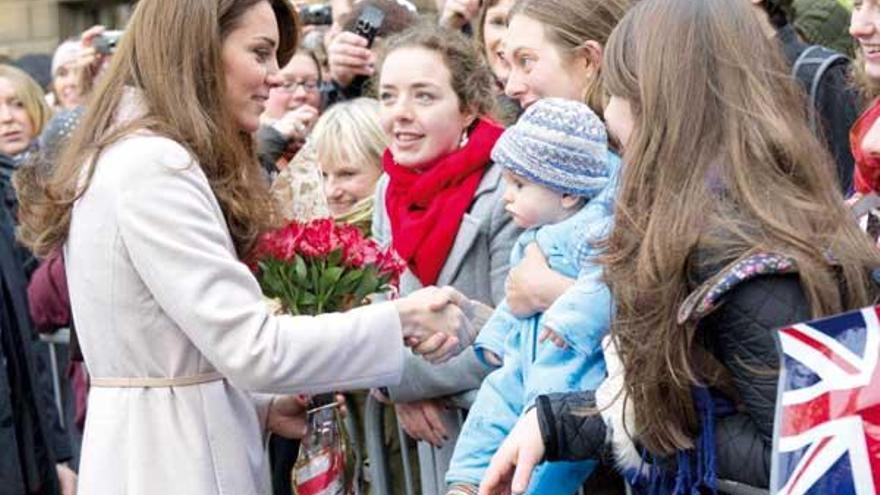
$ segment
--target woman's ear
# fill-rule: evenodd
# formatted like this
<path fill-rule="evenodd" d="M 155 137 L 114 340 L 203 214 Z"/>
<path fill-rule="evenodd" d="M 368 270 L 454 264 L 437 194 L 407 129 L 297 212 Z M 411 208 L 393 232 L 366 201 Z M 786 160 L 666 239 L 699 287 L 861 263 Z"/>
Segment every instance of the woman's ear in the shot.
<path fill-rule="evenodd" d="M 604 54 L 604 50 L 601 44 L 593 40 L 588 40 L 576 49 L 576 53 L 579 58 L 583 59 L 588 69 L 596 70 L 601 66 Z"/>
<path fill-rule="evenodd" d="M 582 205 L 584 201 L 584 198 L 580 196 L 576 196 L 569 194 L 563 194 L 561 200 L 561 204 L 563 208 L 567 210 L 576 208 Z"/>

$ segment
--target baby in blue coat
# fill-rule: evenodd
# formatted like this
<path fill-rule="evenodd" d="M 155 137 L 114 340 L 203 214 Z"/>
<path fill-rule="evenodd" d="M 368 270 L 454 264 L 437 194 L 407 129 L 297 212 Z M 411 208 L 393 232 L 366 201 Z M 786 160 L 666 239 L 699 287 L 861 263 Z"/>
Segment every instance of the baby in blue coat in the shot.
<path fill-rule="evenodd" d="M 543 99 L 530 106 L 515 125 L 506 130 L 493 149 L 492 159 L 504 168 L 506 208 L 518 226 L 526 228 L 511 253 L 511 267 L 522 260 L 526 246 L 536 243 L 552 269 L 577 281 L 547 311 L 527 318 L 514 317 L 504 301 L 497 307 L 473 344 L 481 359 L 497 368 L 482 383 L 457 442 L 446 478 L 450 494 L 474 494 L 493 455 L 522 414 L 532 406 L 537 394 L 595 389 L 606 376 L 600 340 L 608 331 L 612 309 L 611 294 L 602 280 L 602 270 L 595 259 L 599 249 L 595 244 L 610 232 L 619 159 L 609 150 L 605 125 L 586 105 L 569 100 Z M 594 468 L 594 461 L 545 463 L 534 474 L 527 494 L 574 494 Z"/>

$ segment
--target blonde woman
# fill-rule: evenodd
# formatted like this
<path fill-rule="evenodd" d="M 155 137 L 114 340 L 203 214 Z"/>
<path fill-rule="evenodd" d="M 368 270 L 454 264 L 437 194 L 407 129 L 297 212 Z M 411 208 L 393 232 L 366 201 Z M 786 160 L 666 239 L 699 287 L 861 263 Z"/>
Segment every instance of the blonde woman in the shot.
<path fill-rule="evenodd" d="M 9 65 L 0 65 L 0 185 L 2 200 L 7 209 L 14 214 L 17 208 L 17 203 L 11 183 L 12 174 L 25 160 L 36 146 L 36 142 L 51 114 L 51 110 L 45 101 L 42 90 L 36 82 L 22 70 Z"/>
<path fill-rule="evenodd" d="M 256 279 L 242 262 L 258 238 L 277 219 L 255 153 L 254 135 L 270 89 L 281 83 L 278 72 L 294 53 L 298 36 L 295 16 L 287 0 L 147 0 L 139 2 L 111 63 L 91 97 L 86 114 L 60 160 L 43 198 L 23 219 L 22 237 L 39 255 L 63 248 L 74 319 L 84 359 L 92 378 L 81 460 L 80 491 L 90 494 L 254 494 L 268 492 L 262 437 L 268 430 L 291 438 L 304 434 L 304 403 L 292 395 L 392 385 L 401 379 L 406 343 L 440 361 L 466 340 L 467 319 L 455 304 L 461 296 L 451 289 L 429 289 L 414 296 L 345 313 L 311 317 L 275 316 L 266 307 Z"/>
<path fill-rule="evenodd" d="M 0 65 L 0 153 L 9 157 L 18 158 L 31 147 L 51 115 L 51 110 L 44 99 L 42 90 L 36 82 L 22 70 L 10 65 Z"/>
<path fill-rule="evenodd" d="M 331 214 L 339 221 L 354 224 L 369 234 L 373 210 L 375 186 L 382 172 L 381 163 L 382 154 L 387 146 L 388 140 L 379 123 L 379 104 L 377 100 L 366 98 L 359 98 L 351 101 L 336 104 L 320 118 L 313 131 L 312 139 L 314 143 L 323 179 L 323 186 Z"/>
<path fill-rule="evenodd" d="M 339 221 L 355 224 L 369 235 L 373 206 L 373 195 L 377 181 L 381 175 L 381 157 L 388 141 L 379 123 L 379 102 L 370 98 L 358 98 L 350 101 L 335 104 L 316 122 L 308 141 L 285 170 L 281 172 L 271 188 L 285 218 L 303 220 L 331 216 Z"/>

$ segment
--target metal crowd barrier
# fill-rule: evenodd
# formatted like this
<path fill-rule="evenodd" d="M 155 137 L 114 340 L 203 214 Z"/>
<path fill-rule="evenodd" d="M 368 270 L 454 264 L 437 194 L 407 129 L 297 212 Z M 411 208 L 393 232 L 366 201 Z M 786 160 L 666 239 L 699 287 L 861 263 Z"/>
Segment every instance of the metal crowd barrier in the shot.
<path fill-rule="evenodd" d="M 385 436 L 383 415 L 387 406 L 370 396 L 366 403 L 364 414 L 365 443 L 369 462 L 369 471 L 372 493 L 376 495 L 400 495 L 394 493 L 391 480 L 389 460 L 384 441 Z M 444 477 L 454 443 L 451 443 L 442 449 L 438 449 L 424 442 L 418 442 L 419 469 L 421 476 L 420 495 L 443 495 L 447 492 Z M 400 440 L 404 479 L 404 495 L 415 495 L 413 476 L 413 467 L 410 462 L 406 434 L 398 422 L 396 422 L 397 435 Z M 454 423 L 455 438 L 463 422 L 463 413 L 461 409 L 455 408 L 454 418 L 446 418 Z M 578 495 L 584 495 L 583 490 L 579 490 Z"/>

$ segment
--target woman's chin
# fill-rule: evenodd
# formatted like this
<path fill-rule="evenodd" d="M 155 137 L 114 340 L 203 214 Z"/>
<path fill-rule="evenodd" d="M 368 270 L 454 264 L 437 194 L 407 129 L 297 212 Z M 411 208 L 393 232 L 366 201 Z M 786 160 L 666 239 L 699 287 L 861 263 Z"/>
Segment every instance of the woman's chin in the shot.
<path fill-rule="evenodd" d="M 351 211 L 351 203 L 339 204 L 335 204 L 331 203 L 328 205 L 331 215 L 334 217 L 340 217 L 345 215 Z"/>

